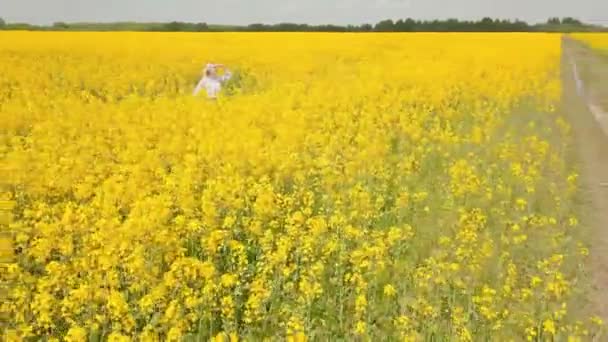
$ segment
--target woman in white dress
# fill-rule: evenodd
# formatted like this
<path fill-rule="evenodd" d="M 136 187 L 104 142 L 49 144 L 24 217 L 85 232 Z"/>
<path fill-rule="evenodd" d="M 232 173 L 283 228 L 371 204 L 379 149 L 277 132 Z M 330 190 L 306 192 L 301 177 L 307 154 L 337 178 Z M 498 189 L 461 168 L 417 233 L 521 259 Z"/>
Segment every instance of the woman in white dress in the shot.
<path fill-rule="evenodd" d="M 199 82 L 194 90 L 193 95 L 197 95 L 203 88 L 207 91 L 207 96 L 211 99 L 216 99 L 220 91 L 221 91 L 222 85 L 232 77 L 232 73 L 222 64 L 214 64 L 210 63 L 205 66 L 203 76 Z M 224 71 L 222 75 L 218 75 L 218 69 L 223 67 Z"/>

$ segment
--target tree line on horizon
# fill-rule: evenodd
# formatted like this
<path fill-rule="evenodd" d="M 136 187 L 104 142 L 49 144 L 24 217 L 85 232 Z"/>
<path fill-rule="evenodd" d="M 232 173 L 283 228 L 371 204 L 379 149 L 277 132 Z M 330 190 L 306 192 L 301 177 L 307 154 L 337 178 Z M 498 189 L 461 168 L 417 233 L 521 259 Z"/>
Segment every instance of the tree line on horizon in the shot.
<path fill-rule="evenodd" d="M 172 22 L 166 23 L 149 23 L 127 22 L 105 23 L 73 23 L 57 22 L 50 26 L 33 25 L 25 23 L 7 23 L 0 17 L 0 30 L 74 31 L 137 31 L 160 32 L 573 32 L 608 31 L 608 27 L 586 24 L 574 18 L 550 18 L 544 23 L 531 25 L 524 21 L 517 20 L 513 21 L 509 20 L 493 19 L 488 17 L 477 21 L 471 21 L 454 19 L 440 20 L 417 20 L 410 18 L 394 21 L 390 19 L 381 21 L 375 24 L 349 25 L 344 26 L 336 25 L 314 25 L 290 23 L 268 24 L 257 23 L 245 26 L 227 25 L 209 25 L 205 23 Z"/>

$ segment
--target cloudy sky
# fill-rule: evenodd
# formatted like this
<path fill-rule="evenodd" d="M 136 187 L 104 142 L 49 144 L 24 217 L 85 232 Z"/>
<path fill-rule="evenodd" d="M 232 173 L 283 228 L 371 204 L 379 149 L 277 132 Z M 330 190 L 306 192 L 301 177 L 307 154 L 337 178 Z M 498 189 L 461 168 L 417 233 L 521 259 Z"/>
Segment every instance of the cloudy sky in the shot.
<path fill-rule="evenodd" d="M 58 21 L 74 22 L 79 21 L 180 21 L 203 22 L 215 24 L 237 24 L 291 22 L 318 24 L 326 23 L 339 24 L 350 24 L 373 23 L 386 18 L 395 19 L 409 17 L 420 19 L 441 19 L 450 17 L 462 19 L 476 19 L 486 16 L 497 18 L 513 19 L 517 18 L 532 22 L 544 21 L 547 17 L 560 16 L 572 16 L 590 22 L 608 24 L 608 0 L 0 0 L 0 16 L 9 22 L 26 22 L 40 24 L 46 24 Z"/>

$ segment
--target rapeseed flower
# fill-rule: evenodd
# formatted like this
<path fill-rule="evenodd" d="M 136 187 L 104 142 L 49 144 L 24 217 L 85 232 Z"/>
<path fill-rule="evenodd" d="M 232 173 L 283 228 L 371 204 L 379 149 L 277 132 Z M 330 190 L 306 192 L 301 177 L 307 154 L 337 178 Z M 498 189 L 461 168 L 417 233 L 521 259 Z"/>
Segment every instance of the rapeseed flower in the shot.
<path fill-rule="evenodd" d="M 82 340 L 94 335 L 109 341 L 220 340 L 224 341 L 282 339 L 295 341 L 350 339 L 419 341 L 434 338 L 465 341 L 480 339 L 501 340 L 587 338 L 600 329 L 598 319 L 575 320 L 573 308 L 561 304 L 577 300 L 585 281 L 581 266 L 589 252 L 577 199 L 580 188 L 578 171 L 563 153 L 572 147 L 572 129 L 557 109 L 561 95 L 559 35 L 548 34 L 273 34 L 0 32 L 0 116 L 0 161 L 17 171 L 0 197 L 15 200 L 10 238 L 15 254 L 0 276 L 8 291 L 0 309 L 8 340 Z M 190 96 L 201 62 L 198 58 L 222 60 L 239 74 L 239 83 L 213 103 Z"/>

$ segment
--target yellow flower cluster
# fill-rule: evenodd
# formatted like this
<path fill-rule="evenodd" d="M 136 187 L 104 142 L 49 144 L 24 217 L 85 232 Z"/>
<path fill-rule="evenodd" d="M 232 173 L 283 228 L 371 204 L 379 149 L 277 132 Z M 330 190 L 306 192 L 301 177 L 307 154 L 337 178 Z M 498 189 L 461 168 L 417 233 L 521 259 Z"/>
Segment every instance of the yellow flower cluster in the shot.
<path fill-rule="evenodd" d="M 554 109 L 560 98 L 560 36 L 548 34 L 290 34 L 42 33 L 0 32 L 0 111 L 2 126 L 0 162 L 18 170 L 5 197 L 16 203 L 12 228 L 15 259 L 0 276 L 9 291 L 0 306 L 8 341 L 26 338 L 74 341 L 225 341 L 273 339 L 304 340 L 523 340 L 591 338 L 600 324 L 575 310 L 584 288 L 585 244 L 576 217 L 577 176 L 569 162 L 570 128 Z M 206 61 L 227 63 L 239 76 L 239 82 L 216 101 L 190 95 Z"/>
<path fill-rule="evenodd" d="M 592 48 L 603 52 L 608 53 L 608 33 L 579 33 L 577 34 L 570 34 L 573 38 L 581 41 L 587 44 Z"/>

